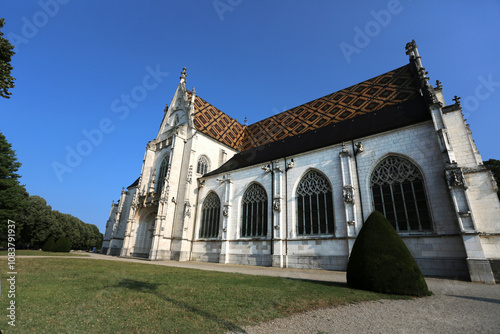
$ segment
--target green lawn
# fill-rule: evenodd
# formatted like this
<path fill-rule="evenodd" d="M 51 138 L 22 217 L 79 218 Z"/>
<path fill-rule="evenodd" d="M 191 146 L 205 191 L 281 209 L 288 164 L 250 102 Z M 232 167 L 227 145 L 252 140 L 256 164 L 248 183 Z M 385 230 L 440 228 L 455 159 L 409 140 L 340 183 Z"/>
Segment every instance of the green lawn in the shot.
<path fill-rule="evenodd" d="M 90 259 L 16 258 L 16 328 L 7 325 L 7 259 L 0 258 L 0 269 L 3 296 L 0 300 L 0 329 L 7 329 L 6 333 L 203 333 L 222 333 L 242 326 L 313 309 L 349 303 L 386 298 L 405 298 L 349 289 L 343 284 L 216 272 L 124 262 Z"/>
<path fill-rule="evenodd" d="M 46 252 L 39 250 L 16 250 L 16 257 L 17 255 L 34 256 L 90 256 L 84 252 L 72 252 L 68 253 L 60 252 Z M 7 250 L 0 250 L 0 256 L 5 256 L 9 255 Z"/>

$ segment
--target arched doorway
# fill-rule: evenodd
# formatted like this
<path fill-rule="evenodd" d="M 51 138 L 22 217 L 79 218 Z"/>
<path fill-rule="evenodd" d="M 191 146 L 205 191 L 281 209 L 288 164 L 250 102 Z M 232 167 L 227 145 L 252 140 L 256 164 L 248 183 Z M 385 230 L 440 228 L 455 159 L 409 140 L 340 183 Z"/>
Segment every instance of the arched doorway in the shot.
<path fill-rule="evenodd" d="M 153 234 L 154 230 L 154 225 L 156 216 L 156 212 L 150 212 L 140 216 L 138 226 L 136 232 L 136 236 L 135 240 L 134 249 L 132 256 L 139 257 L 148 258 L 151 247 Z"/>

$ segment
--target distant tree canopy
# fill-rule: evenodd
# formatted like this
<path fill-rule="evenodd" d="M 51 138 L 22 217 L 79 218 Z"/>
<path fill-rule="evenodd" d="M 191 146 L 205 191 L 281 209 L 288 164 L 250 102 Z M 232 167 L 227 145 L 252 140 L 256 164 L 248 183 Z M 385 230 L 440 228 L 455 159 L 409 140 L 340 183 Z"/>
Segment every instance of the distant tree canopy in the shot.
<path fill-rule="evenodd" d="M 72 249 L 89 249 L 95 247 L 99 248 L 102 244 L 103 236 L 95 225 L 84 223 L 79 219 L 69 214 L 65 214 L 52 209 L 41 196 L 30 196 L 27 200 L 28 204 L 22 219 L 24 226 L 21 232 L 20 238 L 20 242 L 26 245 L 42 246 L 51 236 L 56 240 L 63 238 L 67 238 L 70 240 Z"/>
<path fill-rule="evenodd" d="M 10 94 L 9 89 L 14 87 L 14 80 L 16 79 L 11 76 L 11 72 L 13 68 L 10 63 L 12 56 L 16 53 L 13 51 L 14 47 L 7 39 L 3 37 L 4 34 L 0 31 L 0 96 L 6 98 L 10 98 L 11 92 Z M 4 25 L 5 21 L 2 17 L 0 20 L 0 30 Z"/>
<path fill-rule="evenodd" d="M 72 215 L 53 210 L 41 196 L 30 196 L 19 182 L 20 175 L 17 173 L 21 165 L 17 160 L 15 152 L 3 134 L 0 131 L 0 247 L 7 241 L 7 226 L 9 220 L 14 221 L 16 228 L 16 246 L 31 245 L 42 247 L 51 236 L 56 240 L 65 237 L 69 239 L 73 249 L 88 249 L 101 246 L 103 237 L 97 226 L 85 223 Z"/>
<path fill-rule="evenodd" d="M 484 166 L 491 170 L 492 173 L 496 181 L 498 186 L 500 187 L 500 160 L 490 159 L 488 161 L 484 161 Z M 498 192 L 497 190 L 497 194 L 500 200 L 500 189 Z"/>
<path fill-rule="evenodd" d="M 17 160 L 16 154 L 11 145 L 6 139 L 4 135 L 0 131 L 0 241 L 3 241 L 7 239 L 7 230 L 8 220 L 16 221 L 16 230 L 19 231 L 22 227 L 21 221 L 18 223 L 20 217 L 26 205 L 26 198 L 29 196 L 24 187 L 20 184 L 19 180 L 20 176 L 17 172 L 21 165 Z"/>

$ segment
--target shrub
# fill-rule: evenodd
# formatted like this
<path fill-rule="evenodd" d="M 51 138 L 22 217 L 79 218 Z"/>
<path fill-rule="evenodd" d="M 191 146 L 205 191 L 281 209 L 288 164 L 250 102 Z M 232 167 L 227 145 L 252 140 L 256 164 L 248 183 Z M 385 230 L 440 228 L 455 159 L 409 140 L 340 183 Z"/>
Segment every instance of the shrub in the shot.
<path fill-rule="evenodd" d="M 49 252 L 54 250 L 54 243 L 55 245 L 54 239 L 53 237 L 49 237 L 44 244 L 42 248 L 43 251 L 45 251 Z"/>
<path fill-rule="evenodd" d="M 351 287 L 360 289 L 391 294 L 422 296 L 433 294 L 429 290 L 420 270 L 411 254 L 395 230 L 389 222 L 380 212 L 374 211 L 368 218 L 359 233 L 352 250 L 347 268 L 347 282 Z"/>
<path fill-rule="evenodd" d="M 57 240 L 54 246 L 54 251 L 57 252 L 70 252 L 71 248 L 71 244 L 69 239 L 64 237 Z"/>

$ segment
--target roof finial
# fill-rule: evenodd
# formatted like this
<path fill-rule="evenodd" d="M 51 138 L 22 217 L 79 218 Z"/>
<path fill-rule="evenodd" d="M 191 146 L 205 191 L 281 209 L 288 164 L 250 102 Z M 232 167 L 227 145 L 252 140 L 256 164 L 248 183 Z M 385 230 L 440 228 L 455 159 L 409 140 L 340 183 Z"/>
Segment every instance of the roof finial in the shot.
<path fill-rule="evenodd" d="M 185 84 L 187 75 L 186 72 L 186 67 L 183 67 L 183 71 L 182 69 L 180 80 L 181 78 L 181 82 L 184 82 Z"/>
<path fill-rule="evenodd" d="M 247 118 L 245 115 L 244 122 L 244 126 L 247 126 Z"/>
<path fill-rule="evenodd" d="M 415 62 L 417 68 L 417 72 L 420 68 L 424 67 L 422 65 L 417 46 L 415 40 L 410 41 L 412 42 L 407 43 L 405 48 L 406 50 L 406 54 L 409 56 L 410 62 L 413 61 Z"/>
<path fill-rule="evenodd" d="M 442 89 L 442 85 L 440 81 L 438 80 L 436 80 L 436 89 Z"/>
<path fill-rule="evenodd" d="M 413 41 L 407 43 L 405 49 L 407 50 L 406 54 L 409 54 L 416 49 L 417 49 L 417 46 L 415 40 L 411 40 Z"/>
<path fill-rule="evenodd" d="M 455 100 L 455 104 L 459 105 L 460 107 L 460 99 L 462 98 L 455 95 L 453 99 L 454 102 Z"/>

